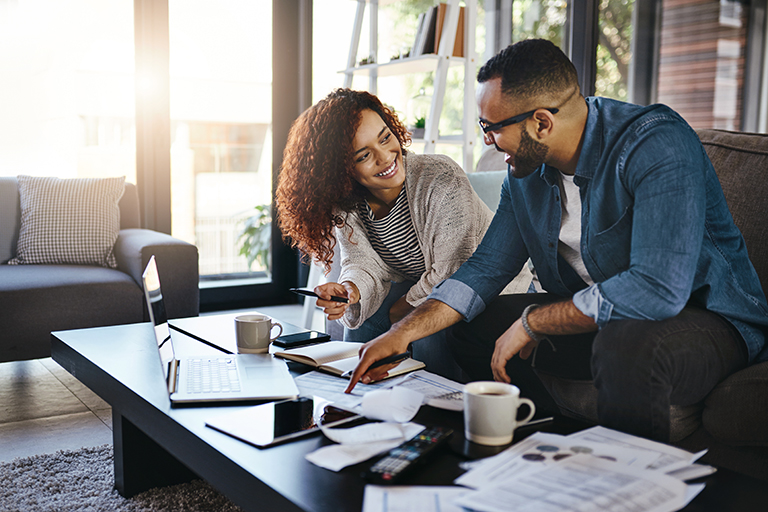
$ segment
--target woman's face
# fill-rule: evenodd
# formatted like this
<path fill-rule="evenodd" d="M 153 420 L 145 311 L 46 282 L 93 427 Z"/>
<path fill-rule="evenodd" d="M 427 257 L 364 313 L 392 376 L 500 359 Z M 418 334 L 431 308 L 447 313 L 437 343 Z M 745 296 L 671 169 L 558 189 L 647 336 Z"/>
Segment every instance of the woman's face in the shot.
<path fill-rule="evenodd" d="M 405 176 L 402 153 L 399 141 L 379 115 L 371 110 L 363 110 L 360 125 L 353 139 L 354 163 L 353 178 L 371 192 L 374 196 L 387 202 L 395 199 L 401 190 Z"/>

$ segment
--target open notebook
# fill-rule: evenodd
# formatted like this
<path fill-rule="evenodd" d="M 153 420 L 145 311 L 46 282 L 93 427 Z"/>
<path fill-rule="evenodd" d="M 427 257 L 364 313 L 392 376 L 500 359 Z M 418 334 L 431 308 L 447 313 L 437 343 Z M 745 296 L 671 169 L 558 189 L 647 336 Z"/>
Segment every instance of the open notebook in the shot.
<path fill-rule="evenodd" d="M 332 341 L 323 343 L 275 352 L 275 356 L 309 365 L 321 370 L 340 376 L 352 371 L 356 366 L 359 360 L 359 349 L 364 344 L 357 342 Z M 424 363 L 411 358 L 407 358 L 389 372 L 389 377 L 393 377 L 426 367 Z"/>

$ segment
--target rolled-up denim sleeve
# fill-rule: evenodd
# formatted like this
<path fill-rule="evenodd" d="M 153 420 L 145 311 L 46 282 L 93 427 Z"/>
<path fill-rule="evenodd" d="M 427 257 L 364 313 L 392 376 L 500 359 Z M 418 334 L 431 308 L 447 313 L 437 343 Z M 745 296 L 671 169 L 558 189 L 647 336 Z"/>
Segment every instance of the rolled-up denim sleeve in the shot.
<path fill-rule="evenodd" d="M 613 304 L 604 297 L 601 292 L 598 284 L 594 284 L 574 294 L 572 299 L 575 306 L 581 313 L 593 319 L 600 328 L 604 327 L 610 319 L 613 308 Z"/>
<path fill-rule="evenodd" d="M 465 283 L 454 279 L 449 279 L 443 281 L 434 287 L 427 299 L 434 299 L 444 303 L 452 308 L 465 317 L 468 322 L 478 315 L 485 309 L 486 305 L 481 296 Z"/>

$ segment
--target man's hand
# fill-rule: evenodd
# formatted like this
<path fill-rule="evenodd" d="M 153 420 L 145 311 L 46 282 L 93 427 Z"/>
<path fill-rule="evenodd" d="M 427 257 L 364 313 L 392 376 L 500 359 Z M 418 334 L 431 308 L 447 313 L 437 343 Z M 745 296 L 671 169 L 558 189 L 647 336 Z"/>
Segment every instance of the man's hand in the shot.
<path fill-rule="evenodd" d="M 597 326 L 593 319 L 581 313 L 571 300 L 564 301 L 548 304 L 532 309 L 528 316 L 528 324 L 534 334 L 551 335 L 564 335 L 577 334 L 597 331 Z M 527 333 L 522 324 L 522 320 L 518 319 L 514 324 L 497 339 L 491 362 L 491 367 L 495 380 L 508 383 L 512 382 L 506 371 L 506 365 L 511 358 L 518 353 L 522 359 L 527 359 L 538 344 Z"/>
<path fill-rule="evenodd" d="M 496 381 L 511 383 L 511 380 L 506 371 L 506 365 L 511 358 L 518 353 L 522 359 L 527 359 L 536 347 L 538 343 L 528 335 L 522 325 L 522 320 L 519 319 L 497 339 L 491 362 L 491 368 Z"/>
<path fill-rule="evenodd" d="M 386 378 L 389 370 L 395 367 L 398 363 L 380 366 L 369 371 L 369 367 L 375 362 L 389 356 L 402 353 L 406 351 L 408 346 L 408 341 L 403 342 L 395 333 L 389 331 L 362 346 L 360 350 L 360 359 L 350 379 L 350 382 L 344 393 L 350 393 L 359 380 L 366 384 Z"/>
<path fill-rule="evenodd" d="M 360 296 L 358 289 L 353 283 L 346 281 L 342 283 L 329 282 L 314 288 L 314 292 L 318 295 L 317 306 L 323 308 L 328 320 L 336 320 L 342 317 L 349 306 L 359 302 Z M 346 297 L 349 299 L 349 303 L 336 302 L 331 300 L 331 296 Z"/>
<path fill-rule="evenodd" d="M 373 340 L 363 345 L 360 351 L 360 360 L 350 379 L 350 383 L 344 392 L 350 393 L 358 381 L 369 383 L 386 377 L 395 364 L 387 365 L 368 370 L 373 363 L 386 357 L 405 352 L 410 343 L 435 333 L 456 323 L 462 318 L 460 314 L 445 303 L 433 299 L 429 299 L 402 320 L 393 325 L 390 330 Z"/>

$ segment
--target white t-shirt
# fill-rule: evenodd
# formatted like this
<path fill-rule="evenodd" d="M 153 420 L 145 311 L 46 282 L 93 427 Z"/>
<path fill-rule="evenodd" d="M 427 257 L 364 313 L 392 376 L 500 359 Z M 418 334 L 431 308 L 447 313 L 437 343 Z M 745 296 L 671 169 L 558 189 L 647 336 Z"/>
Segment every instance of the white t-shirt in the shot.
<path fill-rule="evenodd" d="M 562 211 L 561 216 L 561 224 L 559 236 L 558 253 L 577 273 L 588 286 L 594 284 L 585 267 L 580 251 L 581 229 L 581 201 L 578 187 L 574 182 L 574 176 L 560 173 L 561 178 L 560 185 Z M 536 276 L 534 268 L 534 276 L 533 285 L 537 292 L 544 292 Z"/>
<path fill-rule="evenodd" d="M 587 285 L 594 284 L 585 267 L 580 251 L 581 229 L 581 201 L 578 187 L 574 182 L 574 176 L 561 174 L 561 200 L 562 208 L 561 225 L 559 237 L 558 253 L 567 261 Z"/>

